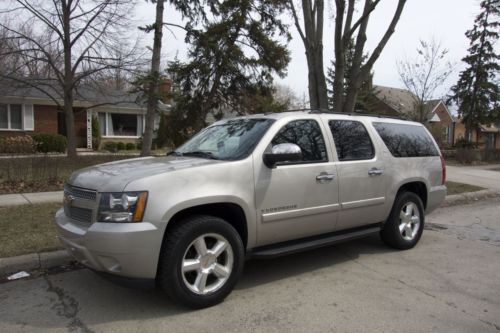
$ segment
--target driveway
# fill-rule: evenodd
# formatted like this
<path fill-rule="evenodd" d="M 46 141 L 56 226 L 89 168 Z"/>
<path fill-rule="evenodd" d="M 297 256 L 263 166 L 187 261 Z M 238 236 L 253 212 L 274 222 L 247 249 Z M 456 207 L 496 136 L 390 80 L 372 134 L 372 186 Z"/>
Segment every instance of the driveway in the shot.
<path fill-rule="evenodd" d="M 0 332 L 250 332 L 419 332 L 426 331 L 449 332 L 498 332 L 500 328 L 500 220 L 500 200 L 496 198 L 470 205 L 443 208 L 428 217 L 427 229 L 417 247 L 408 251 L 397 251 L 387 248 L 375 237 L 271 260 L 247 262 L 241 281 L 224 303 L 209 309 L 190 311 L 171 304 L 158 290 L 146 291 L 123 288 L 103 280 L 87 269 L 48 275 L 28 280 L 0 284 Z"/>
<path fill-rule="evenodd" d="M 500 169 L 500 163 L 495 165 L 469 166 L 447 166 L 447 180 L 469 184 L 500 191 L 500 171 L 489 170 L 492 169 Z"/>

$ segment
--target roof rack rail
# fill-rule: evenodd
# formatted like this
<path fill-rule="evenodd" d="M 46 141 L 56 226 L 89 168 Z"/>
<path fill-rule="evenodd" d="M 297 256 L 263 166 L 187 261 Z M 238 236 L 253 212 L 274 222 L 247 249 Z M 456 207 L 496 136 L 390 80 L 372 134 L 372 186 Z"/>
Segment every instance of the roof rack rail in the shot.
<path fill-rule="evenodd" d="M 406 120 L 406 119 L 400 116 L 396 116 L 384 115 L 368 113 L 358 112 L 347 113 L 341 112 L 336 112 L 332 110 L 334 109 L 320 109 L 304 108 L 301 108 L 297 109 L 290 109 L 285 111 L 288 112 L 303 112 L 307 111 L 311 114 L 320 114 L 324 113 L 333 114 L 343 115 L 356 116 L 364 116 L 382 118 L 388 118 L 402 120 Z"/>

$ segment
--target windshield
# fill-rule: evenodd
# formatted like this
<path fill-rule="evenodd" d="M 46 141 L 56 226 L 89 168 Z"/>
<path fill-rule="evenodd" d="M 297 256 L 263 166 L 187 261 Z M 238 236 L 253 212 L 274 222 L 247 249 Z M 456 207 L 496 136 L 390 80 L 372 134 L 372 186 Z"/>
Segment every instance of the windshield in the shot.
<path fill-rule="evenodd" d="M 182 156 L 194 156 L 206 158 L 226 160 L 237 160 L 247 157 L 252 151 L 274 121 L 271 119 L 233 119 L 208 127 L 203 130 L 171 154 Z"/>

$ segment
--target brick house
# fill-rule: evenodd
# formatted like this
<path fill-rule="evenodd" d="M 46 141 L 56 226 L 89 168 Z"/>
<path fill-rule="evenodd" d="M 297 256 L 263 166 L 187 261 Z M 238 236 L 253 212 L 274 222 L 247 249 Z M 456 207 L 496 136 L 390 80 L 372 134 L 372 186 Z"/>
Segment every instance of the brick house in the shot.
<path fill-rule="evenodd" d="M 125 142 L 135 142 L 143 135 L 145 124 L 144 120 L 146 111 L 146 107 L 137 101 L 137 95 L 125 91 L 106 89 L 95 90 L 80 88 L 74 102 L 75 133 L 77 140 L 77 147 L 92 149 L 92 130 L 91 121 L 94 116 L 99 120 L 102 142 L 110 141 Z M 0 82 L 0 136 L 30 135 L 36 133 L 45 133 L 66 135 L 65 117 L 63 112 L 52 99 L 37 89 L 28 87 L 12 87 L 4 82 Z M 164 112 L 169 110 L 170 104 L 166 101 L 160 101 L 159 109 Z M 166 81 L 161 87 L 162 91 L 166 92 L 170 91 L 170 81 Z"/>
<path fill-rule="evenodd" d="M 478 144 L 479 148 L 484 149 L 500 149 L 500 123 L 496 124 L 481 125 L 476 129 L 472 129 L 471 134 L 470 141 L 474 142 Z M 455 142 L 460 139 L 465 138 L 465 125 L 460 118 L 457 118 L 455 124 L 454 130 Z"/>
<path fill-rule="evenodd" d="M 413 93 L 405 89 L 373 85 L 373 94 L 376 100 L 370 106 L 370 112 L 382 115 L 409 118 L 414 111 L 417 98 Z M 434 100 L 430 100 L 425 103 L 425 107 L 428 115 L 428 122 L 433 129 L 433 135 L 439 134 L 441 136 L 435 139 L 440 143 L 452 146 L 455 141 L 454 132 L 455 124 L 455 120 L 445 103 L 439 99 Z"/>

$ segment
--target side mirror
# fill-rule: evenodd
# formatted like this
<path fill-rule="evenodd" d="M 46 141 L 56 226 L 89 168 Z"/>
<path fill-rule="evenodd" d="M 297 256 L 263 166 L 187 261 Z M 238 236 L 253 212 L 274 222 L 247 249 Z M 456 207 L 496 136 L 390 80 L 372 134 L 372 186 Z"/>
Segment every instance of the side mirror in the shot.
<path fill-rule="evenodd" d="M 301 149 L 298 145 L 289 143 L 284 143 L 276 145 L 271 148 L 271 152 L 265 152 L 263 156 L 263 160 L 265 165 L 270 168 L 274 168 L 277 164 L 285 162 L 296 162 L 302 160 L 302 154 Z"/>

